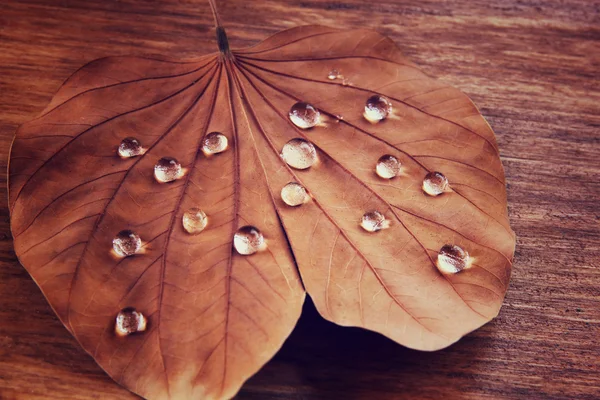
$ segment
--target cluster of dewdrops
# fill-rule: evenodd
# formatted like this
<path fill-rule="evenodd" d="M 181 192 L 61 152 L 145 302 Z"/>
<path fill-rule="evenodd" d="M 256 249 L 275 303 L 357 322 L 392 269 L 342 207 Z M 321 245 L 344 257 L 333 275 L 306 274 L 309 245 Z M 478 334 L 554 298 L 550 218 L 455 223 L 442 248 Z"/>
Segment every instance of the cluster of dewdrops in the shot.
<path fill-rule="evenodd" d="M 281 150 L 280 156 L 289 167 L 301 170 L 312 168 L 319 160 L 317 150 L 311 142 L 302 138 L 296 138 L 287 142 Z M 267 244 L 263 235 L 258 228 L 249 225 L 238 228 L 233 237 L 233 246 L 239 255 L 248 256 L 266 249 Z M 470 266 L 469 254 L 459 246 L 452 244 L 446 244 L 438 252 L 436 265 L 443 274 L 455 274 Z M 322 113 L 311 104 L 304 102 L 297 102 L 291 108 L 288 115 L 291 122 L 300 129 L 310 129 L 321 125 Z M 116 318 L 115 331 L 118 335 L 123 336 L 146 330 L 146 319 L 142 313 L 131 307 L 121 309 Z M 113 252 L 120 257 L 129 257 L 141 252 L 143 247 L 142 239 L 138 234 L 130 230 L 123 230 L 113 238 Z M 392 103 L 387 97 L 380 95 L 373 95 L 366 100 L 363 117 L 371 123 L 379 123 L 392 115 L 393 111 Z M 161 183 L 172 182 L 185 176 L 185 170 L 175 158 L 163 157 L 154 166 L 154 178 Z M 299 207 L 311 201 L 312 197 L 304 186 L 297 182 L 290 182 L 283 186 L 280 193 L 282 202 L 291 207 Z M 389 180 L 399 177 L 402 173 L 402 163 L 396 155 L 384 154 L 375 161 L 375 173 L 382 179 Z M 207 227 L 208 217 L 204 211 L 197 207 L 193 207 L 184 212 L 182 218 L 182 226 L 189 235 L 199 234 Z M 447 177 L 440 172 L 432 171 L 423 176 L 422 189 L 425 194 L 435 197 L 451 191 Z M 366 232 L 373 233 L 390 227 L 390 222 L 383 213 L 377 210 L 372 210 L 363 214 L 359 224 Z M 226 151 L 229 146 L 227 137 L 219 132 L 212 132 L 205 136 L 202 145 L 202 150 L 205 155 L 210 156 Z M 143 155 L 146 150 L 137 138 L 127 137 L 120 144 L 117 152 L 123 159 Z M 343 84 L 348 85 L 347 80 L 336 70 L 332 70 L 326 77 L 331 80 L 343 79 Z M 338 122 L 344 119 L 340 116 L 335 116 Z"/>

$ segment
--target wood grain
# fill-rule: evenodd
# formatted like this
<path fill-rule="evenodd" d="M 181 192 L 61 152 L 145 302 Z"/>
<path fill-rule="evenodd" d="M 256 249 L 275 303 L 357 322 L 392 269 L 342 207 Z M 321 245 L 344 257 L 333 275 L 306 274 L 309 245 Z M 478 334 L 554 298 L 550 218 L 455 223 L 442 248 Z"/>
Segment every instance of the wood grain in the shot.
<path fill-rule="evenodd" d="M 332 325 L 320 318 L 310 303 L 306 305 L 301 321 L 278 355 L 242 388 L 239 399 L 344 399 L 457 398 L 600 399 L 600 81 L 600 3 L 587 0 L 548 1 L 514 0 L 491 3 L 485 0 L 444 2 L 426 1 L 262 1 L 222 0 L 220 10 L 234 48 L 250 45 L 281 29 L 309 23 L 346 27 L 372 27 L 393 38 L 409 58 L 429 73 L 465 91 L 476 102 L 496 132 L 507 175 L 511 224 L 518 237 L 512 283 L 499 318 L 446 350 L 429 354 L 405 349 L 376 334 Z M 159 54 L 182 58 L 215 50 L 209 5 L 200 0 L 126 1 L 74 0 L 2 0 L 0 18 L 0 165 L 4 170 L 14 129 L 40 112 L 65 78 L 83 63 L 102 56 L 126 54 Z M 78 345 L 55 316 L 44 297 L 13 255 L 5 193 L 0 198 L 0 399 L 123 399 L 136 397 L 113 383 Z"/>

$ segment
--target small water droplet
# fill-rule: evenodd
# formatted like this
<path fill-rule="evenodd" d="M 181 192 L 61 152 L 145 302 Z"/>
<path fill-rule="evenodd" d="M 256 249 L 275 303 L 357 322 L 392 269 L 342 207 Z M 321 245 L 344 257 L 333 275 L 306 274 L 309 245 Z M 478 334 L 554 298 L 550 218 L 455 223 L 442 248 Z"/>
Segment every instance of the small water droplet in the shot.
<path fill-rule="evenodd" d="M 314 165 L 317 160 L 317 154 L 314 145 L 308 141 L 300 138 L 295 138 L 286 143 L 283 147 L 281 154 L 281 156 L 286 163 L 290 166 L 297 169 L 306 169 Z"/>
<path fill-rule="evenodd" d="M 141 249 L 142 243 L 140 236 L 134 232 L 130 230 L 122 230 L 117 234 L 113 240 L 113 248 L 116 254 L 123 257 L 131 256 L 135 254 Z"/>
<path fill-rule="evenodd" d="M 334 80 L 340 77 L 340 74 L 338 70 L 336 69 L 332 69 L 329 73 L 327 77 L 331 80 Z"/>
<path fill-rule="evenodd" d="M 305 129 L 311 128 L 315 126 L 319 123 L 320 119 L 320 112 L 310 104 L 303 102 L 298 102 L 292 106 L 289 113 L 289 117 L 293 124 L 300 128 Z"/>
<path fill-rule="evenodd" d="M 126 137 L 128 138 L 123 139 L 118 148 L 118 153 L 120 157 L 125 158 L 134 157 L 140 155 L 144 153 L 144 149 L 143 149 L 141 144 L 136 138 L 130 137 Z"/>
<path fill-rule="evenodd" d="M 154 170 L 154 174 L 157 181 L 162 183 L 174 181 L 182 176 L 182 168 L 180 163 L 176 159 L 169 157 L 162 157 L 156 164 Z"/>
<path fill-rule="evenodd" d="M 400 161 L 394 156 L 390 155 L 385 155 L 380 157 L 377 163 L 376 168 L 376 172 L 379 177 L 386 179 L 391 179 L 399 175 L 400 171 L 401 165 Z"/>
<path fill-rule="evenodd" d="M 369 232 L 375 232 L 384 229 L 388 228 L 390 223 L 381 212 L 377 211 L 371 211 L 364 214 L 362 218 L 361 223 L 362 228 Z"/>
<path fill-rule="evenodd" d="M 191 208 L 184 213 L 182 219 L 183 226 L 186 231 L 191 234 L 197 234 L 201 232 L 207 225 L 208 219 L 205 213 L 200 209 L 195 207 Z"/>
<path fill-rule="evenodd" d="M 239 229 L 234 235 L 233 245 L 238 253 L 242 255 L 250 255 L 255 253 L 265 248 L 266 245 L 262 234 L 256 227 L 252 226 L 244 226 Z"/>
<path fill-rule="evenodd" d="M 203 141 L 203 145 L 202 149 L 205 155 L 210 155 L 220 153 L 226 150 L 228 146 L 228 140 L 226 136 L 221 133 L 217 132 L 214 132 L 207 134 Z"/>
<path fill-rule="evenodd" d="M 353 84 L 349 79 L 345 78 L 343 78 L 342 83 L 343 86 L 352 86 Z"/>
<path fill-rule="evenodd" d="M 122 336 L 127 336 L 134 333 L 138 332 L 142 332 L 146 330 L 147 321 L 144 315 L 140 312 L 136 311 L 136 309 L 132 307 L 128 307 L 121 310 L 118 314 L 116 318 L 115 325 L 115 331 L 117 335 Z"/>
<path fill-rule="evenodd" d="M 390 101 L 385 97 L 380 95 L 373 95 L 366 102 L 364 115 L 367 120 L 371 122 L 378 122 L 388 117 L 392 110 L 392 105 Z"/>
<path fill-rule="evenodd" d="M 287 205 L 292 206 L 298 206 L 305 203 L 309 200 L 309 196 L 305 188 L 301 184 L 294 182 L 290 182 L 283 187 L 281 191 L 281 198 Z"/>
<path fill-rule="evenodd" d="M 468 266 L 469 262 L 469 255 L 467 251 L 456 245 L 445 244 L 439 251 L 436 264 L 440 272 L 452 274 L 460 272 Z"/>
<path fill-rule="evenodd" d="M 422 189 L 423 187 L 424 192 L 431 196 L 437 196 L 448 190 L 448 180 L 442 173 L 433 171 L 427 174 L 424 179 Z"/>

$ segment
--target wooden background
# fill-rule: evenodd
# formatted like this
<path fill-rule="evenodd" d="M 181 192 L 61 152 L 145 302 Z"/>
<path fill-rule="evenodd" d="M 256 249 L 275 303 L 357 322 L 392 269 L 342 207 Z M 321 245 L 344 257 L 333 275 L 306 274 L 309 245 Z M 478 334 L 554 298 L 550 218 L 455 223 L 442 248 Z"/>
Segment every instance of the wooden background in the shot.
<path fill-rule="evenodd" d="M 461 89 L 473 98 L 496 132 L 507 175 L 510 218 L 518 239 L 511 285 L 499 318 L 450 348 L 431 354 L 405 349 L 376 334 L 357 329 L 341 328 L 322 320 L 308 303 L 301 321 L 278 355 L 244 386 L 238 399 L 437 399 L 446 398 L 495 399 L 600 399 L 600 3 L 593 0 L 467 0 L 457 1 L 385 0 L 270 0 L 266 1 L 220 0 L 221 13 L 234 48 L 250 45 L 281 29 L 308 23 L 347 27 L 372 27 L 393 38 L 408 56 L 429 73 Z M 5 170 L 8 151 L 16 127 L 39 113 L 65 78 L 83 63 L 105 55 L 156 54 L 185 57 L 216 50 L 208 4 L 202 0 L 0 0 L 0 169 Z M 64 329 L 12 251 L 6 192 L 0 191 L 0 399 L 134 399 L 132 395 L 112 382 Z M 6 186 L 4 173 L 0 185 Z"/>

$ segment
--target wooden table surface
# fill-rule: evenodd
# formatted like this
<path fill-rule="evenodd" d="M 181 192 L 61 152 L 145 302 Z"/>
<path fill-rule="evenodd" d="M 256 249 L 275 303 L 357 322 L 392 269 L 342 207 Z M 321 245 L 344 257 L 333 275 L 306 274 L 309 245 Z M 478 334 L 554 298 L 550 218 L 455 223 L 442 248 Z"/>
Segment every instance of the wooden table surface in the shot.
<path fill-rule="evenodd" d="M 510 221 L 518 237 L 513 274 L 503 309 L 496 320 L 442 352 L 426 353 L 408 350 L 372 332 L 338 327 L 321 319 L 309 303 L 296 329 L 277 356 L 243 386 L 238 399 L 433 399 L 452 398 L 489 399 L 600 399 L 600 2 L 593 0 L 458 0 L 454 1 L 412 0 L 266 0 L 262 1 L 224 0 L 218 1 L 233 47 L 248 46 L 283 28 L 312 23 L 345 27 L 372 27 L 393 38 L 408 57 L 432 75 L 465 91 L 476 103 L 495 130 L 507 176 Z M 216 50 L 209 6 L 204 0 L 1 0 L 0 5 L 0 168 L 5 171 L 10 144 L 16 127 L 40 113 L 62 81 L 84 62 L 107 55 L 148 54 L 188 57 Z M 0 192 L 0 399 L 136 399 L 112 381 L 79 346 L 55 316 L 44 297 L 13 254 L 5 189 Z M 4 189 L 6 176 L 0 177 Z"/>

